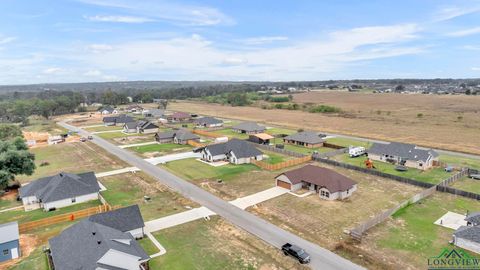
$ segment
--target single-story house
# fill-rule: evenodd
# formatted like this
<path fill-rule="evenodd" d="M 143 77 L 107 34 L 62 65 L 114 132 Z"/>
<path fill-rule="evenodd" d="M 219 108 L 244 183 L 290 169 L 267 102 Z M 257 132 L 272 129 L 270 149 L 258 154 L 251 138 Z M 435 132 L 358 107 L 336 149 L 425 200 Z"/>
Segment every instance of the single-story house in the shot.
<path fill-rule="evenodd" d="M 467 226 L 476 226 L 480 225 L 480 212 L 474 212 L 469 214 L 468 214 L 465 219 L 466 222 L 467 220 Z"/>
<path fill-rule="evenodd" d="M 163 132 L 159 132 L 155 134 L 155 140 L 159 142 L 160 143 L 170 143 L 172 142 L 178 144 L 187 144 L 189 140 L 198 142 L 200 141 L 200 137 L 194 134 L 187 130 L 183 129 L 178 129 L 180 130 L 174 130 Z"/>
<path fill-rule="evenodd" d="M 118 114 L 118 110 L 112 107 L 108 106 L 106 107 L 100 108 L 99 111 L 102 115 L 114 114 Z"/>
<path fill-rule="evenodd" d="M 88 217 L 88 220 L 93 222 L 107 226 L 118 230 L 125 233 L 129 233 L 136 239 L 143 238 L 145 234 L 144 230 L 145 224 L 138 205 L 133 205 L 128 207 L 120 208 L 115 210 L 94 215 Z"/>
<path fill-rule="evenodd" d="M 158 109 L 144 109 L 142 112 L 142 113 L 145 117 L 162 118 L 164 117 L 164 110 Z"/>
<path fill-rule="evenodd" d="M 236 132 L 241 133 L 250 134 L 263 133 L 266 129 L 265 127 L 257 124 L 258 123 L 252 122 L 244 122 L 242 123 L 241 123 L 232 127 L 232 130 Z"/>
<path fill-rule="evenodd" d="M 99 197 L 100 187 L 97 178 L 93 172 L 77 174 L 65 173 L 63 172 L 56 175 L 42 178 L 33 181 L 19 189 L 19 196 L 22 200 L 25 210 L 32 210 L 42 208 L 46 211 L 68 206 L 75 204 L 98 199 Z"/>
<path fill-rule="evenodd" d="M 393 142 L 386 144 L 378 143 L 374 143 L 367 151 L 368 156 L 370 159 L 385 162 L 390 162 L 394 164 L 400 164 L 405 166 L 422 170 L 426 170 L 431 168 L 437 164 L 439 160 L 439 154 L 435 151 L 431 149 L 419 149 L 416 145 L 412 144 L 407 144 L 395 142 Z"/>
<path fill-rule="evenodd" d="M 357 183 L 351 179 L 330 169 L 325 168 L 312 165 L 306 165 L 304 167 L 285 172 L 276 177 L 276 186 L 282 187 L 294 191 L 304 188 L 314 191 L 319 194 L 320 198 L 327 200 L 342 200 L 352 195 L 352 193 L 356 191 L 357 187 Z"/>
<path fill-rule="evenodd" d="M 126 111 L 131 113 L 138 114 L 142 113 L 142 112 L 144 109 L 140 105 L 136 104 L 135 105 L 131 105 L 127 107 Z"/>
<path fill-rule="evenodd" d="M 264 133 L 259 133 L 257 134 L 250 134 L 248 140 L 255 143 L 260 144 L 270 145 L 270 140 L 274 139 L 274 137 L 268 134 Z"/>
<path fill-rule="evenodd" d="M 131 122 L 124 124 L 123 128 L 123 132 L 128 133 L 142 133 L 149 134 L 158 132 L 159 128 L 157 125 L 149 121 L 139 120 L 141 121 L 135 122 Z"/>
<path fill-rule="evenodd" d="M 13 259 L 16 259 L 20 257 L 20 251 L 19 234 L 18 221 L 6 223 L 0 225 L 0 262 L 2 262 Z"/>
<path fill-rule="evenodd" d="M 224 143 L 212 144 L 207 146 L 202 149 L 202 160 L 209 162 L 223 161 L 227 161 L 233 164 L 239 164 L 250 163 L 251 159 L 258 160 L 263 160 L 263 153 L 251 144 L 245 141 L 237 139 L 233 139 Z"/>
<path fill-rule="evenodd" d="M 174 112 L 170 117 L 169 115 L 169 120 L 172 122 L 183 122 L 188 121 L 192 119 L 192 117 L 189 113 L 183 112 Z"/>
<path fill-rule="evenodd" d="M 134 122 L 136 121 L 131 117 L 124 114 L 122 114 L 122 115 L 106 117 L 103 118 L 103 121 L 104 125 L 109 126 L 115 126 L 119 125 L 122 126 L 127 123 Z"/>
<path fill-rule="evenodd" d="M 49 241 L 50 248 L 48 258 L 54 268 L 59 270 L 76 269 L 100 269 L 105 270 L 109 269 L 142 270 L 149 269 L 149 262 L 150 258 L 131 233 L 117 229 L 117 221 L 123 224 L 124 220 L 114 220 L 118 217 L 123 217 L 122 213 L 118 216 L 113 212 L 111 215 L 98 218 L 94 222 L 90 218 L 84 219 L 61 232 L 58 236 L 53 237 Z M 106 220 L 110 217 L 115 219 L 110 220 Z"/>
<path fill-rule="evenodd" d="M 453 241 L 452 241 L 454 245 L 467 250 L 480 254 L 480 226 L 460 226 L 453 234 Z"/>
<path fill-rule="evenodd" d="M 322 146 L 324 142 L 323 135 L 317 132 L 311 131 L 303 131 L 284 137 L 283 139 L 284 143 L 296 145 L 311 148 L 317 147 L 321 147 Z"/>
<path fill-rule="evenodd" d="M 219 127 L 223 126 L 223 121 L 219 119 L 213 118 L 215 117 L 204 117 L 196 119 L 195 119 L 193 123 L 198 127 L 203 127 L 208 128 Z"/>

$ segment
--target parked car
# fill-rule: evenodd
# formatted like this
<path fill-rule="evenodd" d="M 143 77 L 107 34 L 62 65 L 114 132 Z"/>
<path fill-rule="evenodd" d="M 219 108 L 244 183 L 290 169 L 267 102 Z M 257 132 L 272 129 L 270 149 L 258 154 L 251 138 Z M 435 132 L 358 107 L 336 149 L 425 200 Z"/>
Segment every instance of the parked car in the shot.
<path fill-rule="evenodd" d="M 91 136 L 88 136 L 88 140 L 93 140 L 93 136 L 89 135 Z"/>
<path fill-rule="evenodd" d="M 88 140 L 84 137 L 83 137 L 81 138 L 80 139 L 81 142 L 85 142 Z"/>
<path fill-rule="evenodd" d="M 287 256 L 289 255 L 297 259 L 301 264 L 305 264 L 310 262 L 310 255 L 307 253 L 301 248 L 295 245 L 289 244 L 291 243 L 287 243 L 283 245 L 282 248 L 283 253 Z"/>

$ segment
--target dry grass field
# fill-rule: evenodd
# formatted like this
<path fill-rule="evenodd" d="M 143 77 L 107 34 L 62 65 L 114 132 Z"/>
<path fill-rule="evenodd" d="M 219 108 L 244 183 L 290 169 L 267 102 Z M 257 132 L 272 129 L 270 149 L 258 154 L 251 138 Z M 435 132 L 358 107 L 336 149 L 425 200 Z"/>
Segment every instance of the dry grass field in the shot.
<path fill-rule="evenodd" d="M 328 132 L 383 140 L 415 143 L 419 145 L 457 151 L 480 154 L 480 96 L 453 96 L 389 94 L 334 92 L 319 91 L 293 95 L 296 103 L 312 103 L 330 105 L 342 109 L 343 113 L 337 114 L 316 114 L 300 111 L 278 110 L 266 110 L 256 107 L 234 107 L 196 102 L 177 101 L 169 104 L 169 110 L 180 110 L 222 117 L 263 122 L 273 125 L 281 125 L 293 128 L 305 128 Z"/>

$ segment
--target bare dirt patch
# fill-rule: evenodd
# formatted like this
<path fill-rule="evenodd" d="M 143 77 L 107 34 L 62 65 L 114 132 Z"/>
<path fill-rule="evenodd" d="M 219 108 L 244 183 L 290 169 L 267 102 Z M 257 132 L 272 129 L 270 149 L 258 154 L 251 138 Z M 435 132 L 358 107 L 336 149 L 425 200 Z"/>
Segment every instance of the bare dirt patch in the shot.
<path fill-rule="evenodd" d="M 290 127 L 295 129 L 302 128 L 314 129 L 325 132 L 336 133 L 390 141 L 411 142 L 425 146 L 444 149 L 480 154 L 480 137 L 478 133 L 480 126 L 480 97 L 468 96 L 449 96 L 351 93 L 339 92 L 313 92 L 294 95 L 294 100 L 299 103 L 308 102 L 319 104 L 327 104 L 341 108 L 346 113 L 342 114 L 326 114 L 284 110 L 266 110 L 256 107 L 234 107 L 196 102 L 173 102 L 169 105 L 172 110 L 180 110 L 227 118 L 256 121 L 274 125 Z"/>

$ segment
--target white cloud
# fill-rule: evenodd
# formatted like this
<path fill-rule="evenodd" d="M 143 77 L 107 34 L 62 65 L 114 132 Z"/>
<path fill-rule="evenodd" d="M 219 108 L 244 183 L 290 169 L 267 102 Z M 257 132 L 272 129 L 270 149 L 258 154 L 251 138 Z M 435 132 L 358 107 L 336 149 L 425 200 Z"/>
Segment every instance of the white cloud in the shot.
<path fill-rule="evenodd" d="M 4 45 L 5 44 L 10 43 L 15 40 L 16 40 L 16 37 L 5 37 L 1 35 L 0 36 L 0 45 Z"/>
<path fill-rule="evenodd" d="M 480 46 L 468 45 L 466 45 L 462 47 L 463 49 L 470 50 L 480 50 Z"/>
<path fill-rule="evenodd" d="M 63 69 L 61 68 L 56 67 L 52 67 L 50 68 L 45 69 L 41 72 L 44 74 L 57 74 L 63 71 Z"/>
<path fill-rule="evenodd" d="M 86 49 L 91 52 L 96 53 L 102 53 L 113 50 L 113 47 L 109 45 L 105 44 L 92 44 L 88 46 L 87 45 Z"/>
<path fill-rule="evenodd" d="M 128 23 L 140 23 L 151 22 L 155 20 L 149 18 L 143 17 L 128 16 L 110 15 L 97 15 L 95 16 L 85 16 L 85 18 L 91 21 L 100 22 L 107 22 Z"/>
<path fill-rule="evenodd" d="M 480 67 L 472 67 L 471 70 L 476 71 L 480 71 Z"/>
<path fill-rule="evenodd" d="M 86 72 L 82 75 L 87 76 L 95 76 L 95 77 L 103 75 L 102 74 L 102 72 L 98 70 L 90 70 Z"/>
<path fill-rule="evenodd" d="M 480 33 L 480 27 L 473 27 L 475 28 L 471 28 L 462 30 L 449 33 L 446 35 L 453 37 L 460 37 L 467 36 L 471 35 L 478 34 Z"/>
<path fill-rule="evenodd" d="M 124 11 L 137 16 L 157 20 L 168 21 L 177 24 L 197 26 L 206 26 L 222 24 L 233 24 L 234 20 L 217 9 L 211 7 L 199 5 L 172 3 L 171 1 L 143 0 L 130 1 L 126 0 L 77 0 L 79 1 L 88 4 L 124 10 Z"/>
<path fill-rule="evenodd" d="M 102 71 L 95 69 L 91 70 L 89 70 L 84 73 L 83 72 L 83 76 L 94 78 L 94 80 L 98 80 L 109 81 L 119 80 L 119 77 L 118 77 L 114 75 L 107 75 L 102 72 Z"/>
<path fill-rule="evenodd" d="M 434 17 L 434 21 L 438 22 L 443 21 L 451 20 L 452 19 L 470 14 L 475 13 L 480 11 L 480 7 L 476 6 L 462 7 L 457 6 L 454 6 L 450 7 L 445 7 L 437 11 Z"/>
<path fill-rule="evenodd" d="M 249 62 L 245 59 L 241 58 L 230 57 L 225 59 L 221 62 L 225 65 L 231 65 L 231 66 L 247 64 L 245 63 Z"/>
<path fill-rule="evenodd" d="M 282 36 L 263 36 L 259 37 L 256 37 L 240 40 L 241 42 L 247 45 L 257 45 L 266 44 L 279 41 L 284 41 L 288 40 L 288 37 Z"/>

